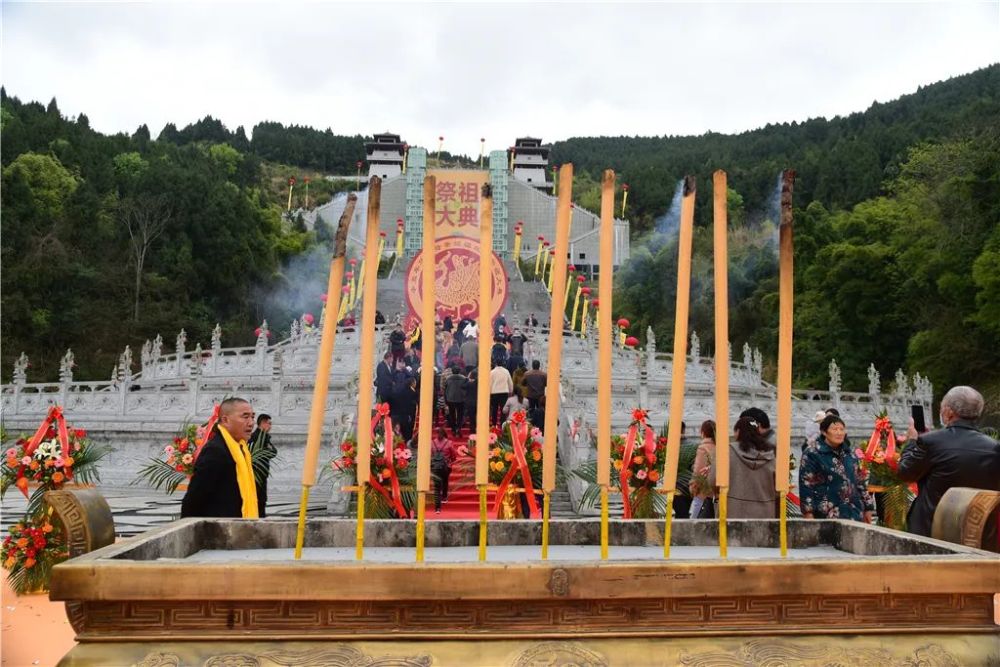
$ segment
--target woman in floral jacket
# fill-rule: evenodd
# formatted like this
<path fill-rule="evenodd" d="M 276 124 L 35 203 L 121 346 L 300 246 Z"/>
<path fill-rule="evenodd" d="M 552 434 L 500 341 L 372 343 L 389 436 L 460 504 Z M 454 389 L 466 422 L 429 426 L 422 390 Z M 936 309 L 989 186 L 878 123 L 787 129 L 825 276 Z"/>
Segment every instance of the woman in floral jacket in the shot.
<path fill-rule="evenodd" d="M 860 458 L 845 445 L 846 429 L 843 421 L 835 415 L 829 415 L 820 423 L 820 436 L 816 442 L 807 446 L 803 454 L 799 471 L 801 510 L 805 518 L 849 519 L 870 523 L 875 509 L 874 497 L 868 490 L 867 474 L 862 467 Z"/>

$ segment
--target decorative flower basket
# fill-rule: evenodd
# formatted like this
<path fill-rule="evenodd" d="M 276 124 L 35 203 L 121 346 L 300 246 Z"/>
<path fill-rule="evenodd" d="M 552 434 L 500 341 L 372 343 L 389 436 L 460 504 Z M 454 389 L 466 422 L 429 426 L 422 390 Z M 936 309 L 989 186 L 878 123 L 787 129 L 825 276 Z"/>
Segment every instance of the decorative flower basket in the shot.
<path fill-rule="evenodd" d="M 517 411 L 501 426 L 496 426 L 490 429 L 488 448 L 488 482 L 496 491 L 494 503 L 491 512 L 497 519 L 512 519 L 521 517 L 521 506 L 516 496 L 523 490 L 532 516 L 541 516 L 536 492 L 542 490 L 543 472 L 543 435 L 540 429 L 530 426 L 524 411 Z M 459 465 L 474 468 L 477 443 L 474 434 L 469 441 L 469 447 Z"/>
<path fill-rule="evenodd" d="M 898 466 L 902 451 L 905 446 L 898 446 L 891 421 L 883 410 L 877 416 L 872 434 L 864 451 L 858 449 L 856 453 L 862 461 L 862 466 L 869 474 L 869 491 L 882 494 L 880 500 L 883 512 L 882 522 L 887 527 L 905 531 L 907 513 L 916 493 L 915 486 L 899 479 L 898 474 Z"/>
<path fill-rule="evenodd" d="M 370 478 L 365 490 L 365 516 L 373 518 L 411 518 L 416 505 L 415 476 L 415 465 L 411 465 L 412 453 L 403 439 L 394 434 L 388 404 L 383 403 L 376 406 L 376 413 L 371 423 L 372 439 L 370 458 Z M 348 490 L 357 490 L 357 461 L 358 447 L 356 438 L 347 436 L 340 446 L 340 456 L 329 463 L 329 470 L 345 472 L 350 477 L 354 485 Z M 387 433 L 393 444 L 386 448 Z"/>
<path fill-rule="evenodd" d="M 18 594 L 47 590 L 52 567 L 68 557 L 61 528 L 54 525 L 43 505 L 43 494 L 48 491 L 61 489 L 68 483 L 91 484 L 100 480 L 96 464 L 108 453 L 107 449 L 93 444 L 83 429 L 70 428 L 60 406 L 53 406 L 33 436 L 19 438 L 12 447 L 7 448 L 0 472 L 0 498 L 13 486 L 22 492 L 29 501 L 24 518 L 12 526 L 3 541 L 0 559 L 8 572 L 11 588 Z"/>
<path fill-rule="evenodd" d="M 648 422 L 648 411 L 638 408 L 632 412 L 633 419 L 626 434 L 612 436 L 611 447 L 611 487 L 622 493 L 624 519 L 662 518 L 666 511 L 666 498 L 658 486 L 665 465 L 667 438 L 663 436 L 656 436 Z M 574 474 L 589 483 L 581 504 L 592 507 L 598 504 L 600 497 L 600 488 L 597 483 L 597 461 L 591 461 L 574 470 Z M 697 446 L 682 446 L 678 464 L 678 494 L 689 494 L 690 470 Z"/>
<path fill-rule="evenodd" d="M 169 495 L 178 490 L 185 490 L 194 472 L 194 466 L 202 448 L 209 437 L 219 417 L 219 406 L 216 405 L 208 421 L 203 425 L 199 426 L 191 424 L 184 426 L 179 434 L 161 450 L 163 458 L 153 458 L 140 471 L 133 484 L 145 483 L 155 489 L 162 489 Z"/>

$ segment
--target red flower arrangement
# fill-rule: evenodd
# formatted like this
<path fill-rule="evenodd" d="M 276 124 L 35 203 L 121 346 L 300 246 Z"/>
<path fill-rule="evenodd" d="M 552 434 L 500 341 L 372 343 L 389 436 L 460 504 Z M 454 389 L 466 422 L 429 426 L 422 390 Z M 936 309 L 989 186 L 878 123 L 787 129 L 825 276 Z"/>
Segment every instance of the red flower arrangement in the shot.
<path fill-rule="evenodd" d="M 52 406 L 36 432 L 30 438 L 22 437 L 6 450 L 0 472 L 0 498 L 12 486 L 21 491 L 28 500 L 25 517 L 10 529 L 10 535 L 2 542 L 2 564 L 10 573 L 9 580 L 15 592 L 22 593 L 30 590 L 47 589 L 52 565 L 66 558 L 66 554 L 61 545 L 61 532 L 54 531 L 48 515 L 41 506 L 44 492 L 61 489 L 69 481 L 84 484 L 99 481 L 96 463 L 107 454 L 107 450 L 90 443 L 85 430 L 69 427 L 60 406 Z M 29 487 L 33 485 L 37 487 L 29 494 Z"/>
<path fill-rule="evenodd" d="M 4 567 L 9 573 L 9 582 L 16 593 L 21 594 L 31 591 L 47 589 L 52 567 L 68 557 L 61 530 L 56 529 L 47 514 L 42 513 L 35 517 L 29 517 L 11 526 L 0 547 L 0 558 Z"/>
<path fill-rule="evenodd" d="M 415 466 L 411 465 L 412 453 L 403 439 L 394 433 L 388 405 L 384 403 L 378 405 L 371 423 L 372 440 L 369 462 L 370 477 L 365 492 L 366 514 L 375 518 L 409 518 L 415 505 L 416 497 L 414 493 Z M 356 438 L 350 435 L 340 443 L 340 456 L 330 462 L 329 470 L 344 472 L 352 477 L 356 487 L 358 466 L 357 460 L 358 446 Z M 391 446 L 386 447 L 386 441 L 391 441 Z"/>
<path fill-rule="evenodd" d="M 140 470 L 138 477 L 133 484 L 144 481 L 157 490 L 162 488 L 169 494 L 174 493 L 182 484 L 186 484 L 194 474 L 195 464 L 202 448 L 219 418 L 219 406 L 216 405 L 207 423 L 201 426 L 193 425 L 185 425 L 180 433 L 162 449 L 162 458 L 152 458 L 148 464 Z"/>
<path fill-rule="evenodd" d="M 905 445 L 900 446 L 896 438 L 891 421 L 884 410 L 877 415 L 873 431 L 865 450 L 855 452 L 861 460 L 862 468 L 869 473 L 869 490 L 882 494 L 883 522 L 887 527 L 904 530 L 909 506 L 916 492 L 916 486 L 902 481 L 898 475 L 899 460 Z"/>

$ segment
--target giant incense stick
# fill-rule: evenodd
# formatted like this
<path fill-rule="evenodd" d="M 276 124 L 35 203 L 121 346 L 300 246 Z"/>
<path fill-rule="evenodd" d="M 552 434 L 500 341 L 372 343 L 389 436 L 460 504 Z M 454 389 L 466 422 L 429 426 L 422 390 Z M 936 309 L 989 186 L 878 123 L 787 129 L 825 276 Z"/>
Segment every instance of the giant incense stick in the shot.
<path fill-rule="evenodd" d="M 435 354 L 435 327 L 436 305 L 435 280 L 435 253 L 436 229 L 434 223 L 436 180 L 432 175 L 424 178 L 424 204 L 422 262 L 421 357 L 417 467 L 417 503 L 416 560 L 422 563 L 424 555 L 424 534 L 426 495 L 430 488 L 430 460 L 434 414 Z"/>
<path fill-rule="evenodd" d="M 674 337 L 674 348 L 672 362 L 672 376 L 668 438 L 663 487 L 667 494 L 665 518 L 664 557 L 669 558 L 671 537 L 672 507 L 676 488 L 683 419 L 686 364 L 692 239 L 695 197 L 696 193 L 694 176 L 686 176 L 684 182 L 678 248 L 678 269 Z M 608 310 L 601 301 L 602 310 Z"/>
<path fill-rule="evenodd" d="M 615 174 L 611 169 L 603 173 L 602 186 L 599 268 L 599 301 L 606 306 L 600 311 L 598 324 L 599 344 L 597 423 L 597 482 L 601 490 L 601 559 L 608 559 L 608 492 L 610 483 L 611 421 L 611 376 L 612 340 L 613 334 L 611 321 L 613 277 L 613 257 Z M 586 317 L 586 305 L 585 301 L 584 322 Z"/>
<path fill-rule="evenodd" d="M 727 558 L 727 497 L 729 482 L 729 371 L 728 348 L 728 280 L 727 213 L 727 174 L 719 169 L 713 174 L 714 222 L 715 342 L 716 456 L 714 464 L 716 471 L 716 483 L 719 488 L 719 537 L 720 557 Z"/>
<path fill-rule="evenodd" d="M 546 559 L 548 555 L 548 544 L 550 496 L 555 487 L 556 477 L 555 471 L 558 422 L 560 404 L 561 360 L 565 303 L 564 296 L 567 268 L 567 256 L 572 215 L 571 205 L 573 172 L 573 164 L 564 164 L 560 169 L 559 180 L 562 185 L 558 198 L 556 228 L 556 243 L 550 271 L 551 303 L 549 326 L 549 351 L 545 405 L 543 460 L 543 517 L 542 558 Z"/>
<path fill-rule="evenodd" d="M 370 478 L 370 459 L 372 439 L 370 424 L 372 409 L 372 394 L 371 389 L 374 372 L 375 334 L 375 320 L 377 293 L 377 267 L 378 237 L 381 179 L 373 176 L 368 191 L 368 207 L 366 225 L 366 240 L 364 270 L 369 276 L 362 275 L 365 290 L 362 294 L 362 319 L 360 347 L 358 412 L 355 423 L 358 448 L 358 496 L 358 519 L 356 529 L 356 555 L 359 560 L 363 553 L 365 486 Z M 392 434 L 386 434 L 386 446 L 391 447 Z"/>
<path fill-rule="evenodd" d="M 789 467 L 791 428 L 791 392 L 792 370 L 793 318 L 793 228 L 792 199 L 795 175 L 794 170 L 786 170 L 782 172 L 781 183 L 779 242 L 779 335 L 777 393 L 777 435 L 776 488 L 779 493 L 780 545 L 782 557 L 787 556 L 787 522 L 786 499 L 789 488 Z"/>
<path fill-rule="evenodd" d="M 486 512 L 490 428 L 489 424 L 491 355 L 493 332 L 492 318 L 493 306 L 492 302 L 493 288 L 492 273 L 493 241 L 492 214 L 493 210 L 492 191 L 489 184 L 483 184 L 480 211 L 479 286 L 479 326 L 477 387 L 475 482 L 479 493 L 480 529 L 479 536 L 479 559 L 483 562 L 486 558 L 487 529 Z"/>
<path fill-rule="evenodd" d="M 306 512 L 310 488 L 316 482 L 316 468 L 322 441 L 322 430 L 329 387 L 329 375 L 335 341 L 337 321 L 335 317 L 326 317 L 323 324 L 314 385 L 313 400 L 311 408 L 302 476 L 302 489 L 296 538 L 295 558 L 300 560 L 302 553 Z M 329 313 L 339 312 L 342 295 L 341 289 L 344 273 L 347 234 L 358 196 L 350 194 L 335 235 L 327 288 Z"/>

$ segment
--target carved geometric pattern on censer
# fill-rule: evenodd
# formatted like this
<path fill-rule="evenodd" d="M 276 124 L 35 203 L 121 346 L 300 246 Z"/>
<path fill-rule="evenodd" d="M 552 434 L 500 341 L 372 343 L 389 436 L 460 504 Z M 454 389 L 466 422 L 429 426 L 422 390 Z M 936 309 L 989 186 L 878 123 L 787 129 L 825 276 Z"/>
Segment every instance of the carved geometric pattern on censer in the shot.
<path fill-rule="evenodd" d="M 929 643 L 912 650 L 891 650 L 887 648 L 845 647 L 820 639 L 805 644 L 789 640 L 768 638 L 748 640 L 731 649 L 681 650 L 675 664 L 685 667 L 747 667 L 751 666 L 783 667 L 787 665 L 806 667 L 962 667 L 964 662 L 939 644 Z M 319 646 L 309 650 L 267 649 L 253 653 L 201 648 L 197 663 L 209 667 L 427 667 L 434 664 L 450 664 L 444 655 L 435 655 L 433 644 L 412 656 L 373 656 L 351 645 Z M 632 664 L 639 655 L 627 645 L 612 658 L 579 641 L 546 641 L 524 647 L 516 654 L 503 659 L 497 656 L 496 666 L 523 667 L 612 667 L 616 664 Z M 134 663 L 135 667 L 180 667 L 191 663 L 191 656 L 165 651 L 152 651 Z M 662 658 L 667 658 L 669 652 L 656 652 Z M 445 653 L 454 659 L 454 650 Z"/>
<path fill-rule="evenodd" d="M 584 634 L 611 631 L 622 633 L 690 632 L 749 629 L 778 624 L 784 630 L 815 631 L 817 627 L 860 630 L 922 626 L 955 627 L 993 627 L 993 601 L 991 595 L 935 594 L 931 595 L 872 595 L 864 596 L 808 595 L 696 599 L 686 598 L 622 600 L 444 601 L 352 602 L 251 601 L 231 603 L 202 601 L 178 602 L 138 601 L 112 602 L 86 601 L 83 635 L 94 636 L 117 633 L 171 633 L 177 638 L 230 631 L 284 634 L 332 634 L 371 635 L 382 632 L 436 634 L 477 632 L 487 634 L 544 634 L 554 632 Z"/>
<path fill-rule="evenodd" d="M 801 667 L 868 667 L 874 665 L 881 667 L 962 667 L 962 662 L 938 644 L 930 644 L 920 647 L 908 656 L 896 659 L 890 650 L 878 648 L 846 648 L 831 646 L 821 640 L 817 643 L 808 645 L 764 640 L 754 640 L 743 643 L 735 652 L 720 651 L 681 654 L 680 664 L 686 667 L 745 667 L 749 665 L 797 665 Z"/>
<path fill-rule="evenodd" d="M 221 653 L 210 657 L 202 663 L 204 667 L 280 667 L 429 667 L 433 664 L 430 655 L 419 655 L 411 657 L 372 657 L 352 646 L 342 645 L 330 648 L 326 647 L 303 651 L 277 650 L 263 652 L 258 655 L 246 653 Z M 177 654 L 158 652 L 152 652 L 136 663 L 134 667 L 179 667 L 187 663 Z"/>

